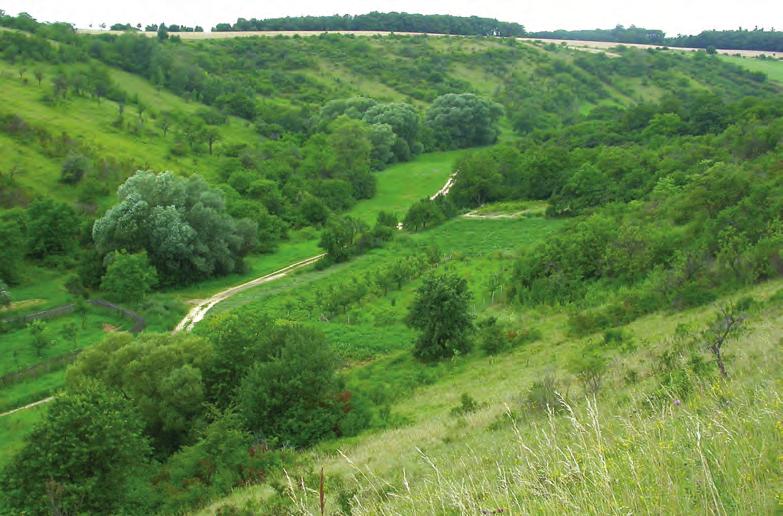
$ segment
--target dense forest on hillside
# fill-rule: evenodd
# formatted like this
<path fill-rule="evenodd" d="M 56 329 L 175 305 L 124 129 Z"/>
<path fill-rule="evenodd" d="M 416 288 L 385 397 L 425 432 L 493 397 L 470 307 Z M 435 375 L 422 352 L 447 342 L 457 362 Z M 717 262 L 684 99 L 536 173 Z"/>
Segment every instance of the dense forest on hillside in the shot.
<path fill-rule="evenodd" d="M 780 437 L 755 437 L 775 424 L 775 391 L 746 393 L 743 381 L 766 387 L 780 360 L 768 360 L 769 346 L 779 346 L 780 277 L 783 273 L 783 84 L 713 55 L 619 48 L 608 54 L 580 52 L 557 45 L 484 37 L 453 38 L 320 36 L 186 41 L 159 30 L 159 37 L 128 34 L 77 35 L 70 26 L 2 15 L 0 37 L 0 241 L 0 413 L 52 396 L 51 402 L 0 417 L 0 513 L 180 514 L 202 509 L 223 514 L 287 514 L 328 511 L 344 514 L 509 511 L 529 505 L 547 512 L 622 505 L 637 513 L 663 502 L 668 512 L 696 512 L 708 503 L 763 513 L 769 506 Z M 317 265 L 243 291 L 220 304 L 191 331 L 173 332 L 187 305 L 317 254 Z M 546 441 L 543 429 L 583 431 L 581 442 L 551 441 L 580 455 L 564 465 L 535 457 L 522 441 L 526 431 Z M 672 455 L 679 468 L 673 482 L 649 482 L 650 498 L 636 496 L 636 479 L 618 465 L 648 460 L 642 468 L 653 480 L 674 468 L 641 444 Z M 763 320 L 771 336 L 744 354 L 735 344 L 749 325 Z M 713 445 L 706 453 L 662 434 L 674 428 L 691 437 L 693 423 Z M 421 479 L 457 476 L 462 468 L 488 474 L 480 483 L 459 479 L 449 486 Z M 720 414 L 746 408 L 746 398 L 763 405 L 756 416 L 730 422 Z M 610 417 L 611 441 L 591 444 L 599 417 Z M 471 438 L 481 444 L 462 462 L 446 457 Z M 529 463 L 490 448 L 517 441 Z M 524 480 L 514 485 L 496 474 L 508 460 Z M 721 493 L 703 487 L 707 466 L 720 473 Z M 204 507 L 242 489 L 252 496 L 214 509 Z M 611 425 L 618 413 L 629 417 L 616 425 L 651 433 L 631 438 Z M 348 455 L 365 444 L 363 465 L 354 467 Z M 608 416 L 596 413 L 596 401 L 612 403 Z M 345 457 L 352 468 L 328 467 Z M 726 444 L 724 428 L 739 436 Z M 589 431 L 577 421 L 587 413 Z"/>
<path fill-rule="evenodd" d="M 447 15 L 431 15 L 411 14 L 403 12 L 392 12 L 388 13 L 372 12 L 364 15 L 309 16 L 263 19 L 239 19 L 235 24 L 221 23 L 216 25 L 212 31 L 374 31 L 407 32 L 462 35 L 512 37 L 525 35 L 524 27 L 518 23 L 502 22 L 495 19 L 472 16 L 466 17 Z"/>
<path fill-rule="evenodd" d="M 598 41 L 645 44 L 675 47 L 770 51 L 779 52 L 783 51 L 783 32 L 772 29 L 767 30 L 763 28 L 728 30 L 707 30 L 695 35 L 681 35 L 667 37 L 664 31 L 632 26 L 628 27 L 618 26 L 613 29 L 575 30 L 563 30 L 532 32 L 526 35 L 533 38 Z"/>

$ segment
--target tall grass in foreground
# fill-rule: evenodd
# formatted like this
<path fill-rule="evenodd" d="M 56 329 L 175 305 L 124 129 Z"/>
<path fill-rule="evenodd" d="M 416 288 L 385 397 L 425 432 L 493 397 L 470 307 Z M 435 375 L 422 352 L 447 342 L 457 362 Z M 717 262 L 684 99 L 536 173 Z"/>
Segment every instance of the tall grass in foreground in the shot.
<path fill-rule="evenodd" d="M 781 424 L 783 401 L 773 379 L 753 384 L 735 386 L 726 382 L 703 383 L 688 401 L 652 406 L 627 407 L 622 416 L 611 416 L 592 398 L 576 407 L 565 404 L 565 413 L 519 419 L 510 411 L 501 417 L 483 434 L 454 446 L 449 453 L 433 457 L 419 449 L 420 459 L 430 471 L 413 479 L 403 471 L 396 482 L 381 478 L 368 469 L 354 468 L 353 514 L 416 514 L 439 515 L 464 514 L 769 514 L 775 512 L 780 485 Z M 292 480 L 287 491 L 299 513 L 318 514 L 318 492 Z M 330 513 L 338 514 L 333 493 Z"/>

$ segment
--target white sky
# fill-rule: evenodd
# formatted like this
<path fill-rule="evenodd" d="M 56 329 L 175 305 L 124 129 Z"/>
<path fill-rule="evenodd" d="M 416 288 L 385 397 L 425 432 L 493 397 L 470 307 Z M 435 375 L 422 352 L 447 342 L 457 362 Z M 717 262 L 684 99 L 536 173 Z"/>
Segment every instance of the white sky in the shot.
<path fill-rule="evenodd" d="M 609 28 L 619 24 L 661 29 L 672 35 L 679 33 L 696 33 L 709 28 L 725 29 L 762 27 L 783 29 L 783 0 L 746 0 L 742 2 L 722 0 L 576 0 L 428 0 L 288 0 L 284 1 L 246 0 L 0 0 L 0 7 L 9 13 L 28 12 L 40 21 L 67 21 L 81 28 L 104 23 L 126 22 L 148 24 L 161 22 L 203 26 L 206 30 L 220 22 L 234 22 L 238 17 L 261 18 L 306 15 L 358 14 L 374 11 L 399 11 L 431 14 L 476 15 L 521 23 L 530 31 L 543 30 L 589 28 Z"/>

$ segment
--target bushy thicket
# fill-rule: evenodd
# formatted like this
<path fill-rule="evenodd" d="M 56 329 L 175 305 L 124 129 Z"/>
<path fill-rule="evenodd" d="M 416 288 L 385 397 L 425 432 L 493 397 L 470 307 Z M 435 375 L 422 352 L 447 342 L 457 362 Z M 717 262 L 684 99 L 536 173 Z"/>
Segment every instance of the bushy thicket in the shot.
<path fill-rule="evenodd" d="M 780 179 L 783 104 L 776 98 L 747 98 L 730 104 L 713 95 L 693 94 L 680 99 L 665 98 L 659 104 L 642 105 L 600 120 L 589 120 L 566 129 L 536 134 L 517 145 L 502 146 L 473 154 L 461 161 L 452 199 L 461 206 L 476 206 L 484 202 L 512 199 L 549 199 L 549 216 L 578 216 L 562 233 L 524 252 L 510 280 L 515 298 L 524 303 L 577 303 L 589 297 L 593 306 L 599 293 L 605 304 L 572 317 L 572 329 L 580 333 L 622 323 L 659 308 L 682 308 L 711 300 L 723 292 L 783 273 L 783 232 L 780 216 L 783 205 L 783 184 Z"/>
<path fill-rule="evenodd" d="M 338 360 L 320 332 L 298 324 L 273 322 L 270 318 L 253 310 L 240 310 L 212 319 L 194 335 L 146 334 L 138 337 L 116 333 L 83 353 L 67 373 L 67 388 L 34 431 L 35 438 L 2 473 L 4 510 L 41 512 L 49 509 L 67 512 L 125 512 L 134 513 L 177 512 L 196 507 L 247 482 L 258 482 L 291 460 L 291 449 L 308 446 L 328 437 L 352 435 L 366 427 L 373 415 L 370 407 L 360 396 L 347 390 L 337 370 Z"/>

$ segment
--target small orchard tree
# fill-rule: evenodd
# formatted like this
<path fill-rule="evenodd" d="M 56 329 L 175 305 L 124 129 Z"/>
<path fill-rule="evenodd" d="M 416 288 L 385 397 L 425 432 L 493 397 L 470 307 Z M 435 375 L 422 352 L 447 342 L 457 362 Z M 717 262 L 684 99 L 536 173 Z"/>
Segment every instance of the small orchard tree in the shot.
<path fill-rule="evenodd" d="M 161 112 L 158 118 L 157 125 L 161 129 L 164 139 L 167 135 L 167 134 L 173 123 L 174 116 L 169 112 Z"/>
<path fill-rule="evenodd" d="M 73 321 L 68 321 L 60 330 L 60 334 L 65 340 L 70 342 L 74 348 L 76 347 L 79 331 L 77 323 Z"/>
<path fill-rule="evenodd" d="M 53 343 L 48 333 L 48 328 L 45 321 L 38 319 L 30 322 L 28 326 L 31 336 L 31 345 L 37 356 L 40 357 L 43 355 L 43 351 Z"/>
<path fill-rule="evenodd" d="M 220 133 L 216 127 L 211 126 L 207 126 L 204 131 L 204 137 L 208 145 L 209 154 L 212 156 L 214 143 L 218 141 L 221 137 Z"/>
<path fill-rule="evenodd" d="M 467 353 L 470 348 L 469 337 L 473 330 L 473 318 L 469 311 L 469 303 L 472 297 L 465 280 L 453 273 L 433 273 L 425 278 L 422 286 L 418 289 L 416 298 L 410 308 L 406 321 L 409 326 L 421 332 L 416 342 L 413 352 L 414 356 L 424 361 L 447 358 L 459 353 Z"/>
<path fill-rule="evenodd" d="M 86 301 L 81 297 L 76 299 L 75 304 L 75 312 L 79 317 L 80 321 L 81 329 L 85 329 L 87 324 L 88 307 Z"/>
<path fill-rule="evenodd" d="M 101 289 L 108 293 L 110 297 L 122 302 L 140 302 L 150 290 L 158 281 L 156 270 L 150 264 L 145 252 L 130 254 L 124 251 L 118 251 L 113 254 L 101 283 Z"/>

